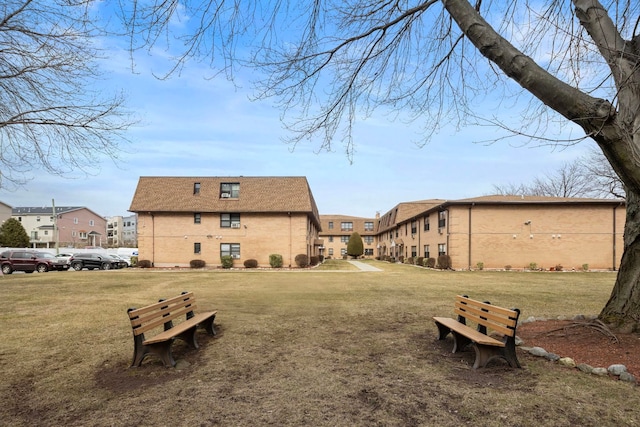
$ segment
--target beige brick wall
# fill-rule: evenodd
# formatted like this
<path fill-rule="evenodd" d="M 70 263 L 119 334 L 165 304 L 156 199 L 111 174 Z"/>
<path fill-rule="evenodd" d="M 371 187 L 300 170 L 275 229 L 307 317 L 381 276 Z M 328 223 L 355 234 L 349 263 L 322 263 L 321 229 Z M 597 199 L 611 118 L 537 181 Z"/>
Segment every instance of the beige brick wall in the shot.
<path fill-rule="evenodd" d="M 278 214 L 261 213 L 253 214 L 240 214 L 240 229 L 220 228 L 220 214 L 201 214 L 201 224 L 195 224 L 193 214 L 149 214 L 139 213 L 138 226 L 138 239 L 139 259 L 151 260 L 156 267 L 188 266 L 192 259 L 202 259 L 210 266 L 220 266 L 220 243 L 240 243 L 241 259 L 234 259 L 234 266 L 242 267 L 245 260 L 256 259 L 261 267 L 269 267 L 269 254 L 282 254 L 284 266 L 295 266 L 295 256 L 301 254 L 314 255 L 314 241 L 318 236 L 317 231 L 304 213 Z M 201 244 L 201 254 L 194 254 L 194 246 L 196 242 Z"/>
<path fill-rule="evenodd" d="M 475 268 L 478 262 L 484 263 L 485 268 L 503 268 L 507 265 L 517 268 L 523 268 L 534 262 L 541 268 L 549 269 L 559 264 L 566 270 L 581 269 L 583 264 L 588 264 L 590 269 L 617 269 L 622 254 L 625 211 L 623 206 L 614 209 L 610 206 L 571 205 L 526 207 L 521 205 L 516 207 L 504 206 L 476 206 L 472 208 L 452 207 L 448 213 L 448 253 L 451 257 L 454 268 Z"/>

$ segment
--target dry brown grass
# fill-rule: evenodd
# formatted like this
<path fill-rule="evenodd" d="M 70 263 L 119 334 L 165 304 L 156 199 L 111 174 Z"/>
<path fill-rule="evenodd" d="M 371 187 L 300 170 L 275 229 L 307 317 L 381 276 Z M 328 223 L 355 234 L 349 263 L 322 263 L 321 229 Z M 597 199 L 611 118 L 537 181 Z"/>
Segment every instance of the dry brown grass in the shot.
<path fill-rule="evenodd" d="M 383 272 L 325 271 L 155 271 L 149 270 L 61 272 L 41 274 L 16 274 L 0 278 L 0 294 L 3 300 L 0 358 L 3 373 L 0 413 L 3 424 L 15 426 L 200 425 L 246 426 L 267 425 L 363 426 L 458 425 L 511 426 L 637 425 L 640 421 L 640 400 L 637 387 L 607 378 L 596 378 L 519 353 L 524 369 L 513 370 L 500 363 L 481 370 L 472 370 L 473 354 L 452 355 L 450 341 L 436 342 L 433 315 L 451 315 L 454 294 L 465 293 L 504 306 L 522 308 L 524 317 L 598 312 L 607 300 L 616 275 L 603 273 L 442 272 L 376 262 Z M 126 309 L 175 295 L 184 289 L 194 291 L 202 309 L 218 309 L 218 337 L 199 336 L 201 350 L 195 351 L 174 344 L 175 358 L 189 363 L 183 369 L 166 369 L 149 357 L 141 368 L 130 369 L 133 343 Z"/>

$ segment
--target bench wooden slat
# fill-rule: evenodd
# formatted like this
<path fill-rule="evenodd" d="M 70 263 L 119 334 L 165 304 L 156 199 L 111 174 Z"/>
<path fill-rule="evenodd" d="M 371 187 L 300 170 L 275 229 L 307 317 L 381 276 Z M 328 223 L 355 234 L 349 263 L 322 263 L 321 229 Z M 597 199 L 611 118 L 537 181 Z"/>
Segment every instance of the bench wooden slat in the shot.
<path fill-rule="evenodd" d="M 132 326 L 139 325 L 133 329 L 135 335 L 139 335 L 143 333 L 163 325 L 167 322 L 177 319 L 189 312 L 193 310 L 196 307 L 188 306 L 190 307 L 185 307 L 175 310 L 174 307 L 170 307 L 166 310 L 162 311 L 158 313 L 170 313 L 166 316 L 153 316 L 153 320 L 149 321 L 147 318 L 143 319 L 132 319 Z"/>
<path fill-rule="evenodd" d="M 217 311 L 210 312 L 200 313 L 190 319 L 180 323 L 172 328 L 142 342 L 146 345 L 166 341 L 179 335 L 189 329 L 201 323 L 205 320 L 213 315 L 217 315 Z"/>
<path fill-rule="evenodd" d="M 444 325 L 452 330 L 454 330 L 468 337 L 473 341 L 483 345 L 488 345 L 500 347 L 504 347 L 506 345 L 503 342 L 499 341 L 472 328 L 463 324 L 452 318 L 434 317 L 434 320 Z"/>
<path fill-rule="evenodd" d="M 193 296 L 193 292 L 188 292 L 188 293 L 159 302 L 137 309 L 129 311 L 129 316 L 131 320 L 135 317 L 141 317 L 146 314 L 154 311 L 158 310 L 167 305 L 172 305 L 177 303 L 181 303 L 186 300 L 192 301 L 195 305 L 195 297 Z"/>
<path fill-rule="evenodd" d="M 456 302 L 465 302 L 470 305 L 477 306 L 484 306 L 488 303 L 486 303 L 476 300 L 459 295 L 456 295 Z M 505 308 L 499 306 L 488 304 L 491 308 L 494 313 L 500 313 L 506 316 L 511 316 L 514 314 L 514 310 Z"/>

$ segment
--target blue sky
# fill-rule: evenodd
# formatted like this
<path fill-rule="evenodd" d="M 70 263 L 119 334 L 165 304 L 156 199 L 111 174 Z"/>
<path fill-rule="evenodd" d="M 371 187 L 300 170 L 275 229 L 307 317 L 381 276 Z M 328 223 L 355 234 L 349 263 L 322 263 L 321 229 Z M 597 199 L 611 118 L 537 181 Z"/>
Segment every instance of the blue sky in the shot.
<path fill-rule="evenodd" d="M 128 107 L 140 118 L 140 123 L 127 132 L 132 144 L 125 147 L 117 164 L 106 158 L 95 166 L 94 175 L 74 178 L 61 178 L 34 171 L 34 178 L 17 191 L 0 190 L 0 201 L 13 206 L 50 206 L 53 198 L 57 206 L 85 206 L 103 216 L 127 215 L 139 176 L 306 176 L 321 214 L 338 214 L 371 217 L 377 212 L 384 213 L 400 202 L 433 198 L 456 199 L 492 194 L 494 185 L 529 183 L 536 177 L 555 170 L 589 151 L 587 142 L 566 148 L 528 144 L 526 138 L 501 141 L 488 145 L 472 142 L 495 138 L 496 130 L 488 127 L 446 128 L 421 149 L 413 142 L 420 139 L 420 122 L 409 123 L 389 121 L 387 117 L 373 117 L 359 122 L 354 133 L 356 148 L 352 164 L 337 141 L 332 152 L 317 152 L 321 141 L 302 144 L 293 150 L 281 140 L 288 135 L 280 122 L 280 112 L 267 101 L 250 101 L 249 83 L 238 81 L 244 88 L 237 88 L 223 78 L 207 79 L 212 73 L 203 65 L 191 62 L 182 74 L 165 81 L 157 80 L 151 73 L 162 71 L 167 65 L 162 55 L 150 56 L 145 53 L 136 59 L 136 71 L 132 73 L 127 53 L 111 47 L 109 60 L 105 62 L 105 92 L 123 91 L 128 99 Z M 493 113 L 504 116 L 510 112 L 505 110 Z"/>

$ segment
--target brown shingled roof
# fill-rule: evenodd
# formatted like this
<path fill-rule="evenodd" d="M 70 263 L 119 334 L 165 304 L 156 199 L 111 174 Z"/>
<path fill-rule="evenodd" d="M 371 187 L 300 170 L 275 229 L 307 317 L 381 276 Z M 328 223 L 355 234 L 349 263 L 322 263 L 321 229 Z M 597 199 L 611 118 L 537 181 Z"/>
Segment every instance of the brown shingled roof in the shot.
<path fill-rule="evenodd" d="M 239 213 L 258 212 L 308 212 L 318 227 L 320 223 L 318 210 L 306 177 L 140 177 L 129 211 L 134 212 L 235 212 Z M 236 199 L 220 199 L 220 183 L 240 183 L 240 197 Z M 200 183 L 200 193 L 194 196 L 194 183 Z"/>

